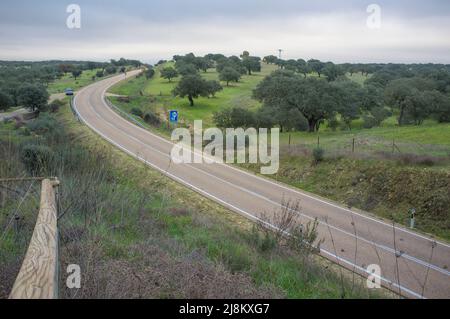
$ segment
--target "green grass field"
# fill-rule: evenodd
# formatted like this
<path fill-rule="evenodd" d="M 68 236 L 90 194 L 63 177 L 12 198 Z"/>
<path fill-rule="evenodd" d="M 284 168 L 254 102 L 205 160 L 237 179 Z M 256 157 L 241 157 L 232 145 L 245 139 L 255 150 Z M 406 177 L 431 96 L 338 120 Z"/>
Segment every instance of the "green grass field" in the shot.
<path fill-rule="evenodd" d="M 59 128 L 52 133 L 32 131 L 23 126 L 19 128 L 12 123 L 0 123 L 0 150 L 0 162 L 9 164 L 0 167 L 0 176 L 28 176 L 20 155 L 23 142 L 36 143 L 49 148 L 57 161 L 45 164 L 49 176 L 59 175 L 63 216 L 59 221 L 60 237 L 60 262 L 63 269 L 70 263 L 78 263 L 84 270 L 82 289 L 75 291 L 67 289 L 61 281 L 60 298 L 225 298 L 265 298 L 269 297 L 304 298 L 366 298 L 393 297 L 389 292 L 366 289 L 365 278 L 356 277 L 354 284 L 351 273 L 314 254 L 299 254 L 297 246 L 295 250 L 264 235 L 248 220 L 203 197 L 134 159 L 111 145 L 75 119 L 67 103 L 57 113 L 49 116 L 57 121 L 48 121 Z M 7 298 L 34 227 L 39 197 L 39 186 L 31 195 L 22 201 L 20 196 L 7 196 L 5 211 L 15 211 L 20 206 L 21 227 L 6 227 L 10 219 L 7 214 L 0 214 L 0 228 L 8 230 L 0 238 L 0 298 Z M 31 186 L 25 184 L 18 186 L 19 194 Z M 48 114 L 42 113 L 36 121 L 48 119 Z M 213 287 L 219 283 L 221 290 Z M 122 284 L 128 284 L 124 290 Z"/>
<path fill-rule="evenodd" d="M 172 91 L 177 84 L 180 78 L 172 79 L 171 82 L 160 77 L 160 73 L 157 71 L 153 79 L 148 80 L 143 77 L 126 81 L 117 85 L 108 91 L 111 93 L 133 97 L 128 106 L 123 103 L 120 106 L 127 110 L 133 107 L 138 107 L 144 110 L 150 110 L 162 113 L 170 109 L 177 109 L 179 112 L 180 120 L 189 123 L 194 121 L 192 120 L 202 119 L 205 127 L 213 126 L 212 117 L 213 113 L 224 108 L 238 106 L 250 109 L 255 109 L 259 107 L 260 103 L 252 98 L 252 91 L 262 79 L 279 68 L 274 65 L 262 64 L 262 70 L 251 75 L 244 75 L 241 79 L 239 83 L 230 83 L 229 88 L 222 82 L 224 89 L 213 98 L 200 98 L 195 100 L 195 104 L 192 108 L 186 99 L 176 98 L 172 96 Z M 209 69 L 206 73 L 202 72 L 200 74 L 207 80 L 218 80 L 219 75 L 215 69 Z M 361 84 L 368 78 L 356 73 L 352 76 L 348 75 L 349 78 Z M 156 69 L 168 66 L 173 66 L 173 63 L 169 62 Z M 309 76 L 318 76 L 312 74 Z"/>
<path fill-rule="evenodd" d="M 297 132 L 281 133 L 280 137 L 281 145 L 287 145 L 290 139 L 292 145 L 299 145 L 311 148 L 317 145 L 318 136 L 320 136 L 320 145 L 332 153 L 348 153 L 353 151 L 353 139 L 355 139 L 355 152 L 370 154 L 377 152 L 390 152 L 437 156 L 442 157 L 448 157 L 450 153 L 450 124 L 438 124 L 431 120 L 427 120 L 423 125 L 398 127 L 396 117 L 392 116 L 384 121 L 380 127 L 369 129 L 363 129 L 361 118 L 352 122 L 352 130 L 341 130 L 333 131 L 323 125 L 318 133 Z M 169 81 L 160 77 L 158 71 L 153 79 L 147 80 L 144 76 L 123 82 L 110 89 L 110 93 L 131 96 L 130 103 L 119 102 L 117 98 L 111 97 L 113 103 L 128 113 L 134 107 L 138 107 L 144 111 L 151 110 L 160 114 L 164 120 L 168 111 L 172 109 L 178 109 L 181 123 L 189 124 L 198 119 L 202 119 L 205 128 L 214 125 L 212 118 L 213 113 L 226 107 L 239 106 L 254 109 L 260 106 L 259 102 L 251 98 L 252 91 L 261 80 L 277 68 L 273 65 L 263 64 L 262 71 L 251 76 L 244 76 L 239 83 L 232 83 L 229 88 L 222 83 L 224 90 L 218 93 L 215 98 L 200 98 L 195 100 L 195 104 L 192 108 L 186 99 L 173 97 L 171 92 L 178 82 L 179 78 Z M 369 77 L 355 72 L 353 75 L 347 74 L 350 79 L 361 84 Z M 205 79 L 218 80 L 218 73 L 213 69 L 209 69 L 207 73 L 201 73 Z M 160 67 L 173 64 L 169 63 Z"/>
<path fill-rule="evenodd" d="M 393 126 L 386 126 L 369 129 L 354 129 L 350 131 L 339 131 L 323 130 L 318 133 L 296 132 L 280 134 L 280 145 L 289 145 L 289 134 L 292 146 L 298 145 L 310 148 L 316 147 L 318 143 L 324 148 L 330 152 L 339 153 L 348 153 L 352 152 L 368 154 L 378 152 L 389 152 L 422 155 L 427 155 L 441 157 L 446 157 L 450 156 L 450 124 L 439 124 L 431 122 L 426 123 L 421 126 L 407 126 L 403 127 Z M 353 149 L 353 138 L 355 141 L 355 146 Z"/>
<path fill-rule="evenodd" d="M 213 113 L 224 108 L 236 106 L 240 106 L 252 109 L 259 107 L 259 103 L 251 98 L 252 91 L 261 80 L 277 68 L 275 65 L 264 65 L 260 73 L 255 73 L 250 76 L 246 75 L 242 77 L 239 83 L 230 83 L 229 87 L 222 83 L 224 89 L 216 94 L 215 98 L 200 98 L 195 100 L 195 105 L 191 108 L 187 99 L 174 98 L 171 93 L 180 78 L 173 79 L 171 82 L 160 77 L 158 71 L 153 79 L 147 80 L 143 77 L 136 79 L 131 79 L 112 88 L 109 92 L 121 95 L 127 95 L 133 97 L 128 106 L 123 103 L 119 105 L 126 110 L 132 107 L 138 107 L 145 111 L 149 109 L 160 113 L 164 113 L 171 109 L 177 109 L 179 112 L 180 121 L 187 124 L 199 119 L 203 119 L 204 127 L 213 126 L 212 117 Z M 210 69 L 205 73 L 200 73 L 204 78 L 210 80 L 218 80 L 218 74 L 215 69 Z M 143 96 L 139 95 L 142 90 Z"/>
<path fill-rule="evenodd" d="M 88 85 L 94 82 L 92 79 L 93 76 L 95 76 L 98 70 L 97 69 L 93 70 L 86 70 L 75 80 L 71 73 L 67 73 L 61 78 L 49 84 L 48 89 L 49 94 L 59 93 L 63 93 L 66 88 L 71 88 L 74 90 L 80 89 L 80 88 Z"/>
<path fill-rule="evenodd" d="M 281 165 L 279 173 L 271 177 L 300 188 L 345 204 L 359 199 L 354 206 L 402 223 L 404 213 L 410 206 L 421 207 L 420 229 L 448 239 L 448 217 L 435 216 L 438 208 L 432 211 L 428 208 L 441 202 L 442 187 L 433 185 L 448 185 L 448 173 L 450 153 L 450 124 L 439 124 L 432 120 L 426 120 L 422 126 L 411 125 L 399 127 L 395 114 L 382 122 L 381 126 L 370 129 L 362 129 L 362 119 L 354 120 L 351 131 L 338 128 L 335 132 L 323 124 L 318 133 L 298 132 L 285 132 L 280 134 L 280 145 Z M 111 97 L 113 103 L 128 112 L 134 107 L 163 113 L 170 109 L 179 109 L 181 119 L 188 123 L 196 119 L 204 119 L 204 126 L 212 126 L 212 112 L 231 106 L 243 106 L 252 109 L 259 107 L 259 102 L 251 99 L 252 89 L 268 74 L 277 67 L 264 65 L 261 73 L 244 77 L 241 82 L 218 93 L 216 98 L 203 98 L 196 100 L 195 107 L 190 107 L 187 100 L 173 97 L 170 93 L 178 81 L 169 82 L 160 78 L 158 71 L 154 79 L 147 80 L 143 77 L 123 82 L 112 88 L 111 92 L 132 97 L 129 103 L 119 102 L 116 97 Z M 311 165 L 311 151 L 319 144 L 324 149 L 326 161 L 319 165 Z M 420 195 L 415 189 L 392 182 L 398 179 L 403 180 L 416 179 L 422 183 Z M 369 180 L 364 180 L 364 185 L 353 182 L 368 174 L 374 177 L 381 174 L 380 180 L 384 182 L 378 185 Z M 367 77 L 357 73 L 350 78 L 359 83 L 363 83 Z M 217 79 L 217 73 L 213 70 L 208 70 L 204 77 L 210 79 Z M 155 129 L 167 137 L 171 133 L 164 126 Z M 396 199 L 386 203 L 383 198 L 392 198 L 394 194 L 402 194 Z M 259 172 L 259 166 L 243 165 L 248 169 Z M 448 209 L 444 209 L 440 214 L 448 214 Z M 383 183 L 390 186 L 383 187 Z"/>

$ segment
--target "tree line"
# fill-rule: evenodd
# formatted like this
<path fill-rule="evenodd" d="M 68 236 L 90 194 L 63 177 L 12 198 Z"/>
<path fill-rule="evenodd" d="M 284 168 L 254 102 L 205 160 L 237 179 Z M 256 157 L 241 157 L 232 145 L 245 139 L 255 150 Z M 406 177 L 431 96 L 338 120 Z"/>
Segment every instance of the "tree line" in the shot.
<path fill-rule="evenodd" d="M 191 106 L 195 105 L 193 100 L 199 96 L 210 97 L 223 88 L 218 81 L 207 81 L 199 75 L 214 67 L 219 74 L 219 80 L 229 85 L 234 82 L 239 82 L 243 75 L 261 71 L 261 62 L 277 65 L 278 69 L 264 79 L 253 92 L 253 98 L 261 102 L 262 106 L 255 113 L 238 107 L 225 110 L 214 115 L 217 124 L 224 127 L 251 126 L 279 126 L 281 130 L 304 130 L 312 132 L 317 131 L 325 123 L 332 129 L 352 129 L 352 121 L 362 118 L 365 129 L 379 126 L 387 118 L 395 114 L 399 125 L 412 124 L 421 125 L 426 118 L 432 118 L 439 122 L 450 122 L 450 66 L 441 64 L 360 64 L 324 62 L 317 59 L 294 59 L 284 60 L 272 55 L 261 58 L 250 55 L 246 50 L 241 55 L 227 57 L 222 54 L 209 54 L 199 58 L 192 53 L 173 56 L 174 67 L 168 66 L 161 69 L 161 76 L 169 81 L 180 76 L 182 77 L 173 91 L 174 96 L 187 97 Z M 357 72 L 363 77 L 364 83 L 360 84 L 350 79 Z"/>
<path fill-rule="evenodd" d="M 47 88 L 50 83 L 59 79 L 68 74 L 76 80 L 87 70 L 98 70 L 93 77 L 101 78 L 106 75 L 113 74 L 119 71 L 124 73 L 127 65 L 137 67 L 143 64 L 140 61 L 121 58 L 121 59 L 108 62 L 78 61 L 49 61 L 35 62 L 13 61 L 0 61 L 0 111 L 6 110 L 10 107 L 22 106 L 34 110 L 41 110 L 47 106 L 48 95 Z"/>
<path fill-rule="evenodd" d="M 426 118 L 432 118 L 439 122 L 450 122 L 450 66 L 439 64 L 336 64 L 313 59 L 306 61 L 302 59 L 294 60 L 283 60 L 273 55 L 262 58 L 265 63 L 277 65 L 278 69 L 264 79 L 253 92 L 253 97 L 263 105 L 255 112 L 237 107 L 216 113 L 213 117 L 219 126 L 226 127 L 248 126 L 265 127 L 279 126 L 281 130 L 305 130 L 311 132 L 318 131 L 321 125 L 326 122 L 333 130 L 340 126 L 345 129 L 351 129 L 353 120 L 362 118 L 364 128 L 370 128 L 379 125 L 388 117 L 396 113 L 398 125 L 412 124 L 421 125 Z M 349 79 L 346 74 L 360 73 L 367 78 L 362 85 Z M 317 76 L 310 76 L 312 72 Z"/>

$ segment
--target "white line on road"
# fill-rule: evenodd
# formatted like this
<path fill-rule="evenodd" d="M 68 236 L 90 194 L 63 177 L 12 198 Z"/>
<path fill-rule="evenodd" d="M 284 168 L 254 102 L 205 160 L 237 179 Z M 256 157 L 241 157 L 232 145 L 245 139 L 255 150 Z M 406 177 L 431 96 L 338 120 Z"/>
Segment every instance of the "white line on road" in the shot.
<path fill-rule="evenodd" d="M 319 220 L 318 222 L 346 235 L 352 237 L 384 250 L 392 254 L 397 257 L 404 258 L 416 263 L 426 268 L 429 268 L 439 272 L 450 277 L 450 271 L 444 269 L 412 256 L 404 252 L 402 253 L 384 245 L 376 243 L 363 237 L 358 236 L 342 229 Z M 281 203 L 276 202 L 262 195 L 245 188 L 239 186 L 191 165 L 185 164 L 199 172 L 209 176 L 249 194 L 260 198 L 277 206 L 284 207 Z M 165 157 L 170 159 L 169 155 L 164 153 L 129 134 L 117 126 L 103 119 L 92 106 L 92 109 L 99 119 L 104 120 L 108 125 L 121 132 L 138 143 L 149 148 Z M 313 221 L 315 218 L 295 210 L 296 213 Z M 122 120 L 124 119 L 114 112 L 112 112 Z M 133 154 L 133 156 L 140 156 L 137 154 Z M 105 106 L 109 108 L 105 101 Z M 147 133 L 149 131 L 143 130 Z"/>
<path fill-rule="evenodd" d="M 282 188 L 296 193 L 319 202 L 330 206 L 353 214 L 363 218 L 368 219 L 375 222 L 383 225 L 390 228 L 393 228 L 393 225 L 364 214 L 362 214 L 344 207 L 335 204 L 324 200 L 301 191 L 287 186 L 279 182 L 276 182 L 248 172 L 244 170 L 222 163 L 218 163 L 218 164 L 255 178 L 265 182 Z M 422 235 L 399 226 L 395 225 L 395 229 L 408 234 L 431 242 L 444 247 L 450 248 L 450 244 L 445 243 Z M 171 145 L 175 144 L 166 139 L 140 127 L 137 126 L 135 127 L 166 143 Z M 105 106 L 109 107 L 104 100 L 107 87 L 102 92 L 101 98 Z M 114 114 L 122 119 L 118 114 L 114 112 Z"/>
<path fill-rule="evenodd" d="M 250 213 L 247 212 L 227 202 L 188 182 L 164 170 L 129 150 L 109 138 L 99 131 L 92 125 L 83 118 L 77 109 L 75 99 L 74 102 L 74 108 L 78 115 L 87 126 L 110 143 L 133 157 L 135 157 L 142 162 L 150 166 L 180 183 L 185 185 L 197 192 L 214 200 L 225 206 L 230 208 L 247 216 L 251 219 L 259 221 L 264 223 L 277 230 L 276 226 L 264 221 Z M 424 299 L 423 296 L 390 280 L 380 276 L 381 280 L 386 283 L 388 288 L 393 286 L 412 295 L 417 298 Z M 325 254 L 345 263 L 364 273 L 369 274 L 367 270 L 357 265 L 326 250 L 321 248 L 320 251 Z"/>

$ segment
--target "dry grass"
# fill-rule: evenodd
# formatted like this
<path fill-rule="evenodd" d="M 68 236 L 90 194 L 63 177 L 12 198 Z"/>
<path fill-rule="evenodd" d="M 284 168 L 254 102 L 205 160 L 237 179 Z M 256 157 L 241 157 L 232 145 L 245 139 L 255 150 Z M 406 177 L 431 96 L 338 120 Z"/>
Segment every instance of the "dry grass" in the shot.
<path fill-rule="evenodd" d="M 184 298 L 190 299 L 215 298 L 265 298 L 282 297 L 281 293 L 275 289 L 256 287 L 249 277 L 241 273 L 233 274 L 220 265 L 216 265 L 210 262 L 202 255 L 195 251 L 188 255 L 172 256 L 160 247 L 155 245 L 142 245 L 129 246 L 130 253 L 137 257 L 132 260 L 111 260 L 101 255 L 100 251 L 94 247 L 89 251 L 85 266 L 90 268 L 86 275 L 82 280 L 81 290 L 63 290 L 63 297 L 68 298 Z M 70 249 L 79 249 L 84 251 L 87 247 L 77 247 L 75 243 Z"/>
<path fill-rule="evenodd" d="M 261 249 L 260 241 L 255 239 L 255 232 L 251 233 L 252 225 L 248 220 L 183 187 L 110 146 L 86 128 L 75 122 L 68 109 L 62 108 L 58 117 L 68 135 L 58 139 L 49 137 L 48 142 L 54 151 L 56 159 L 48 173 L 58 176 L 61 182 L 60 239 L 61 270 L 60 287 L 61 296 L 65 298 L 255 298 L 278 297 L 306 298 L 339 297 L 340 283 L 328 263 L 317 261 L 316 255 L 308 253 L 308 259 L 297 252 L 299 245 L 268 245 L 265 249 Z M 67 264 L 79 264 L 82 272 L 82 288 L 78 290 L 65 289 L 66 269 Z M 369 292 L 361 290 L 348 297 L 371 297 Z M 20 175 L 22 170 L 17 163 L 11 162 L 12 168 Z M 8 264 L 1 262 L 0 269 L 8 269 Z M 11 282 L 14 276 L 8 275 Z"/>

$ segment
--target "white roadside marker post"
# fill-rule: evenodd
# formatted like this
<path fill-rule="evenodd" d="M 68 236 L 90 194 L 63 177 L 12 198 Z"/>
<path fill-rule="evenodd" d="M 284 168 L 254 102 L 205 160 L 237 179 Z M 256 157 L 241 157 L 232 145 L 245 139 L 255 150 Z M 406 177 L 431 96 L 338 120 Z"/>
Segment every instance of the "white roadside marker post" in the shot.
<path fill-rule="evenodd" d="M 410 228 L 413 229 L 414 229 L 415 225 L 415 214 L 416 212 L 414 208 L 413 208 L 409 210 L 410 214 Z"/>

